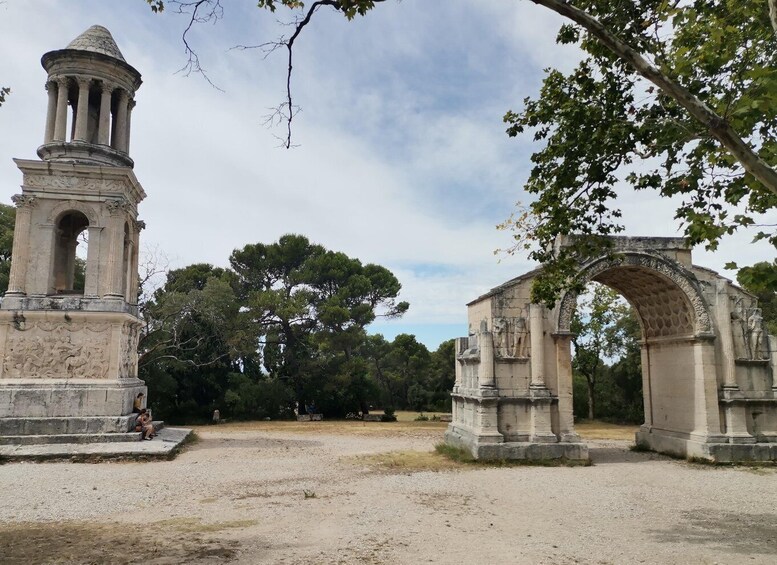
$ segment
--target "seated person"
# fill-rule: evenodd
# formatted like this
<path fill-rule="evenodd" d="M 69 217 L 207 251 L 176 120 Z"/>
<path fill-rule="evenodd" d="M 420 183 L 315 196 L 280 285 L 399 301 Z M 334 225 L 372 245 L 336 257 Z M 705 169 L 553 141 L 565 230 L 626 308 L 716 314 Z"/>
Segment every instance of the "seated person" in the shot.
<path fill-rule="evenodd" d="M 133 402 L 133 408 L 132 412 L 135 413 L 139 414 L 143 408 L 142 405 L 143 403 L 144 393 L 140 392 L 136 397 Z"/>
<path fill-rule="evenodd" d="M 156 435 L 150 415 L 146 409 L 141 409 L 136 421 L 135 431 L 142 431 L 142 439 L 150 440 Z"/>

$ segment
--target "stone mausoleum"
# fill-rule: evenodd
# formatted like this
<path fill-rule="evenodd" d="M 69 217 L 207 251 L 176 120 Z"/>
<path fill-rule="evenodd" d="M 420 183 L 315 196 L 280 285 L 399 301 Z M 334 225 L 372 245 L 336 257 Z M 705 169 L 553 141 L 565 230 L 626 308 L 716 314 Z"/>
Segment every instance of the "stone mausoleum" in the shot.
<path fill-rule="evenodd" d="M 635 309 L 642 331 L 641 356 L 645 420 L 635 441 L 657 451 L 684 457 L 697 457 L 721 462 L 740 461 L 777 461 L 777 338 L 767 334 L 755 297 L 711 270 L 695 266 L 682 238 L 612 238 L 614 252 L 579 265 L 582 280 L 600 282 L 620 292 Z M 588 448 L 574 431 L 570 324 L 577 297 L 572 291 L 563 296 L 552 310 L 530 300 L 531 285 L 540 271 L 533 271 L 509 281 L 468 304 L 470 335 L 456 340 L 456 378 L 453 394 L 453 419 L 445 435 L 448 443 L 463 447 L 482 459 L 588 459 Z"/>
<path fill-rule="evenodd" d="M 137 350 L 140 322 L 137 311 L 138 239 L 143 223 L 137 219 L 138 205 L 146 196 L 133 171 L 133 161 L 129 156 L 131 116 L 135 93 L 142 81 L 139 72 L 126 62 L 108 30 L 94 25 L 63 49 L 46 53 L 41 60 L 47 75 L 48 106 L 43 144 L 37 150 L 40 160 L 15 160 L 22 174 L 21 193 L 12 197 L 17 209 L 9 287 L 0 307 L 0 443 L 12 444 L 137 439 L 137 435 L 127 433 L 134 422 L 132 403 L 138 393 L 147 391 L 137 376 Z"/>

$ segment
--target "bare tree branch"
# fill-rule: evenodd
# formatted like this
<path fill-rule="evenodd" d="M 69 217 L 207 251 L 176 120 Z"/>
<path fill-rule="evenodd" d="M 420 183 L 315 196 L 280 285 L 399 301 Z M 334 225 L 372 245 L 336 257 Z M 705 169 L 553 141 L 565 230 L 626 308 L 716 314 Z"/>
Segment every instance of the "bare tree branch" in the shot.
<path fill-rule="evenodd" d="M 177 7 L 175 13 L 191 15 L 189 21 L 181 36 L 188 59 L 185 65 L 176 71 L 187 76 L 193 72 L 199 74 L 214 88 L 223 92 L 221 88 L 212 82 L 206 71 L 201 65 L 198 53 L 194 50 L 189 41 L 188 35 L 192 28 L 196 24 L 210 23 L 214 24 L 223 17 L 223 7 L 220 0 L 197 0 L 193 1 L 175 0 L 170 0 L 169 3 Z"/>

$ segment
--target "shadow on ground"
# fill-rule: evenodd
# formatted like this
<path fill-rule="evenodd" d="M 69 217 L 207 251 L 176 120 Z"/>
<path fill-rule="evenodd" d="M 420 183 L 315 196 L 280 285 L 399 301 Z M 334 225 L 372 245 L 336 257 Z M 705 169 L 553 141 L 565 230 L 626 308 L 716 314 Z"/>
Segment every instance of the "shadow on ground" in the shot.
<path fill-rule="evenodd" d="M 227 522 L 204 524 L 196 520 L 182 519 L 143 524 L 133 523 L 60 522 L 54 523 L 19 523 L 0 525 L 0 559 L 4 565 L 39 563 L 57 563 L 80 564 L 105 563 L 120 564 L 141 563 L 155 565 L 185 563 L 222 563 L 230 561 L 236 557 L 239 545 L 236 541 L 224 538 L 223 532 L 228 529 L 245 527 L 252 524 L 240 522 Z"/>
<path fill-rule="evenodd" d="M 682 513 L 683 522 L 669 525 L 666 529 L 647 530 L 654 538 L 663 543 L 710 545 L 726 552 L 744 555 L 760 554 L 777 556 L 777 514 L 753 514 L 700 509 L 691 511 L 686 511 Z"/>
<path fill-rule="evenodd" d="M 620 463 L 637 463 L 656 460 L 668 460 L 672 458 L 652 452 L 637 452 L 630 449 L 634 442 L 621 441 L 617 442 L 590 440 L 586 442 L 589 448 L 589 455 L 594 465 L 602 465 Z"/>

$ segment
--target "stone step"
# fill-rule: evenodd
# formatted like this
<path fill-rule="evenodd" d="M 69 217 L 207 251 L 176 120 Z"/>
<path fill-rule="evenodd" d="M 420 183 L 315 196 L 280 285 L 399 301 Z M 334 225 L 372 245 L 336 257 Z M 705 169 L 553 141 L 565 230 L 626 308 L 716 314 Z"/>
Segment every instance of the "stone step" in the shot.
<path fill-rule="evenodd" d="M 0 418 L 0 436 L 47 435 L 90 434 L 121 433 L 131 431 L 135 420 L 135 414 L 119 416 L 67 417 L 39 417 L 17 418 Z"/>
<path fill-rule="evenodd" d="M 0 436 L 0 445 L 29 445 L 52 444 L 63 444 L 70 443 L 74 444 L 93 443 L 103 443 L 126 442 L 140 441 L 141 437 L 141 432 L 127 432 L 123 433 L 76 434 L 36 435 Z"/>

